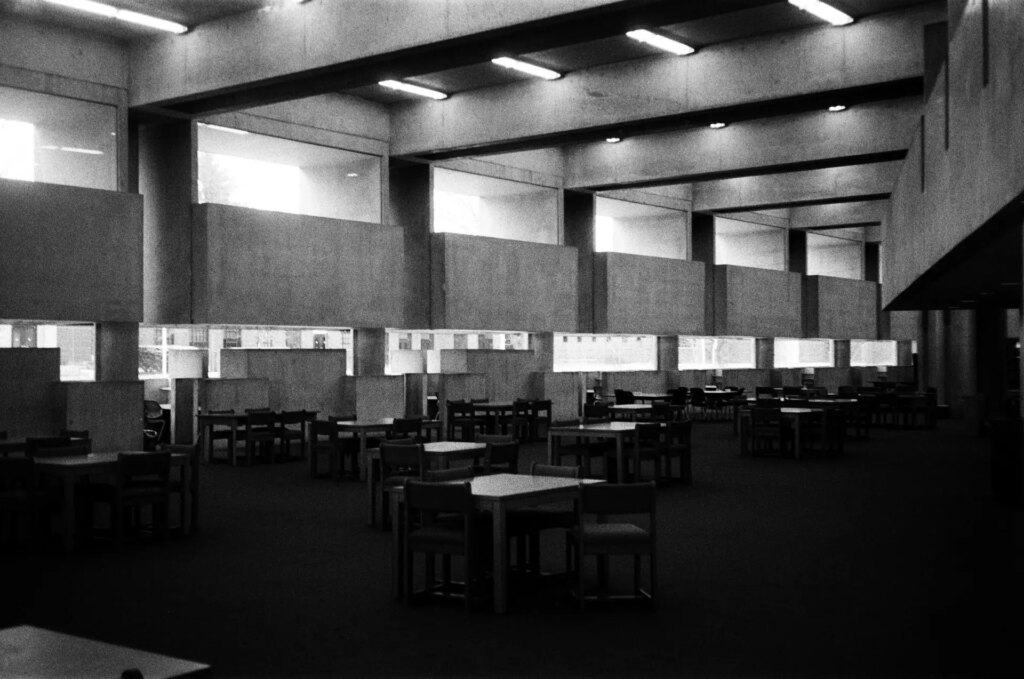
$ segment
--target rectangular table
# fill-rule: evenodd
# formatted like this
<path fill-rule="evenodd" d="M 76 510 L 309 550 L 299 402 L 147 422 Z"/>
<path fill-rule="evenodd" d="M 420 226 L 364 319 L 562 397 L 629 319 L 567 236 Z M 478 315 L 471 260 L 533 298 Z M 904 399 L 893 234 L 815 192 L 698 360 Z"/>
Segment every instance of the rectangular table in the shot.
<path fill-rule="evenodd" d="M 21 625 L 0 630 L 0 677 L 24 679 L 52 679 L 65 677 L 79 679 L 118 679 L 126 669 L 137 669 L 145 679 L 164 679 L 209 676 L 209 665 L 62 633 L 28 625 Z"/>
<path fill-rule="evenodd" d="M 116 473 L 118 454 L 147 454 L 148 451 L 131 450 L 127 451 L 103 452 L 84 455 L 35 459 L 35 468 L 41 477 L 51 477 L 59 480 L 62 484 L 64 529 L 63 540 L 65 550 L 72 551 L 74 546 L 76 521 L 75 512 L 75 489 L 77 480 L 90 475 L 112 475 Z M 184 532 L 191 528 L 189 524 L 197 519 L 198 498 L 194 496 L 191 489 L 192 485 L 188 481 L 193 471 L 192 466 L 191 455 L 184 453 L 170 453 L 171 468 L 179 468 L 185 479 L 184 492 L 189 496 L 186 505 L 190 508 L 189 517 L 182 517 Z"/>
<path fill-rule="evenodd" d="M 514 405 L 510 402 L 473 402 L 470 406 L 474 413 L 478 413 L 489 419 L 489 423 L 487 427 L 488 433 L 495 434 L 499 432 L 499 426 L 502 418 L 511 416 L 514 411 Z"/>
<path fill-rule="evenodd" d="M 657 393 L 635 392 L 633 394 L 635 401 L 643 403 L 644 402 L 651 403 L 657 401 L 668 401 L 672 398 L 670 394 L 664 393 Z"/>
<path fill-rule="evenodd" d="M 489 511 L 492 517 L 493 555 L 493 597 L 495 612 L 501 614 L 507 612 L 508 551 L 507 511 L 513 509 L 578 499 L 581 484 L 598 483 L 603 481 L 592 479 L 581 479 L 515 474 L 494 474 L 474 477 L 471 482 L 474 505 L 478 511 Z M 397 594 L 402 591 L 402 532 L 396 523 L 393 538 L 393 591 Z M 402 494 L 401 490 L 392 494 L 393 516 L 398 517 Z"/>
<path fill-rule="evenodd" d="M 565 438 L 577 438 L 610 439 L 614 440 L 616 447 L 616 461 L 617 479 L 625 479 L 625 458 L 626 452 L 625 439 L 632 438 L 635 449 L 638 445 L 638 439 L 633 435 L 636 428 L 636 422 L 613 421 L 597 423 L 550 427 L 548 431 L 548 464 L 557 464 L 555 453 L 555 449 L 558 439 Z"/>
<path fill-rule="evenodd" d="M 461 460 L 470 459 L 476 462 L 483 456 L 486 450 L 486 445 L 482 443 L 470 442 L 442 441 L 424 442 L 424 453 L 430 462 L 436 462 L 438 467 L 443 469 L 448 467 L 451 460 Z M 372 469 L 368 469 L 367 478 L 368 508 L 368 525 L 375 525 L 377 501 L 376 485 Z M 372 448 L 367 450 L 367 460 L 369 464 L 380 461 L 380 448 Z"/>
<path fill-rule="evenodd" d="M 235 462 L 235 449 L 237 445 L 237 437 L 238 429 L 245 427 L 247 420 L 247 413 L 225 413 L 221 414 L 201 413 L 197 415 L 200 438 L 207 462 L 213 462 L 213 440 L 212 433 L 214 426 L 226 426 L 230 428 L 230 433 L 228 441 L 229 460 L 233 465 Z"/>
<path fill-rule="evenodd" d="M 802 434 L 807 419 L 815 415 L 821 415 L 824 408 L 820 407 L 779 407 L 781 417 L 792 422 L 794 430 L 794 458 L 799 459 L 803 451 Z M 745 455 L 748 451 L 748 439 L 746 429 L 750 417 L 748 408 L 745 415 L 741 416 L 739 421 L 740 425 L 741 453 Z"/>
<path fill-rule="evenodd" d="M 653 406 L 649 403 L 636 403 L 632 404 L 618 404 L 609 406 L 609 410 L 613 417 L 622 416 L 632 421 L 640 419 L 649 419 L 653 410 Z"/>

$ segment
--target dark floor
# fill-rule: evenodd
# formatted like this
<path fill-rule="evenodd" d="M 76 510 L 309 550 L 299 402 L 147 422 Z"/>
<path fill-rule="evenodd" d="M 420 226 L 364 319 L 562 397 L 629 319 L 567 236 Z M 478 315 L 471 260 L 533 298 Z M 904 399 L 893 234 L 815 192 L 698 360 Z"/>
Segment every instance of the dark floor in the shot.
<path fill-rule="evenodd" d="M 366 526 L 362 484 L 309 479 L 304 463 L 243 467 L 203 466 L 202 531 L 161 544 L 131 544 L 119 552 L 99 544 L 75 554 L 4 551 L 0 626 L 27 623 L 212 664 L 217 677 L 324 676 L 558 676 L 811 676 L 1019 676 L 1023 668 L 1021 513 L 992 500 L 988 440 L 967 438 L 958 422 L 944 421 L 933 431 L 874 431 L 869 441 L 851 443 L 844 458 L 802 460 L 740 457 L 728 423 L 699 423 L 695 429 L 694 486 L 659 488 L 659 604 L 655 610 L 627 605 L 594 606 L 581 615 L 554 584 L 514 595 L 510 615 L 466 614 L 458 606 L 428 604 L 410 609 L 390 599 L 390 535 Z M 553 538 L 545 558 L 553 568 L 562 557 Z M 542 457 L 544 444 L 532 444 L 524 450 L 528 460 Z"/>

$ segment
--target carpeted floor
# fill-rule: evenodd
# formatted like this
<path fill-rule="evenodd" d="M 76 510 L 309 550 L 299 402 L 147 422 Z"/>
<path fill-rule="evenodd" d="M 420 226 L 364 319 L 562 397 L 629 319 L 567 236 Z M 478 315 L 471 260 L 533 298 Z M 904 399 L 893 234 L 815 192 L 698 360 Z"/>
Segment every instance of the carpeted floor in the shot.
<path fill-rule="evenodd" d="M 695 427 L 694 486 L 669 486 L 658 490 L 659 604 L 654 610 L 630 605 L 593 606 L 581 615 L 556 583 L 513 592 L 510 614 L 464 613 L 459 606 L 432 604 L 408 608 L 390 599 L 390 534 L 364 525 L 364 487 L 359 483 L 309 480 L 304 463 L 241 467 L 205 464 L 202 470 L 202 531 L 196 535 L 152 544 L 134 543 L 117 552 L 102 543 L 73 554 L 4 550 L 0 626 L 25 623 L 209 663 L 218 677 L 453 677 L 502 676 L 602 677 L 649 676 L 711 677 L 1020 676 L 1022 630 L 1021 512 L 992 501 L 988 440 L 969 438 L 957 422 L 944 421 L 933 431 L 874 430 L 870 440 L 850 442 L 845 457 L 830 459 L 741 458 L 728 423 L 700 423 Z M 561 563 L 560 543 L 553 536 L 545 541 L 547 566 Z M 544 443 L 524 448 L 526 462 L 544 456 Z"/>

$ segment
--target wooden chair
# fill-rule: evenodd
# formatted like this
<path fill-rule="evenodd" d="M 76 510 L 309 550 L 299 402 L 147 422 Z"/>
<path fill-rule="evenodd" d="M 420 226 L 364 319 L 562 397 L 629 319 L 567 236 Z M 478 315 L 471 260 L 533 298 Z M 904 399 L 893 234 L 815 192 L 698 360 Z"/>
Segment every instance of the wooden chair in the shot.
<path fill-rule="evenodd" d="M 193 534 L 198 528 L 198 519 L 197 512 L 193 512 L 188 505 L 189 498 L 193 499 L 192 506 L 198 507 L 197 501 L 199 490 L 199 466 L 201 454 L 200 443 L 189 445 L 182 444 L 174 445 L 162 445 L 159 450 L 170 454 L 183 453 L 190 456 L 187 477 L 185 466 L 180 467 L 180 472 L 176 475 L 171 475 L 168 488 L 170 495 L 178 497 L 179 521 L 177 526 L 169 525 L 169 530 L 178 532 L 183 536 L 186 532 L 186 526 Z"/>
<path fill-rule="evenodd" d="M 614 450 L 614 444 L 608 441 L 589 441 L 582 437 L 577 437 L 573 443 L 567 443 L 565 438 L 559 438 L 557 443 L 553 448 L 555 456 L 555 464 L 561 466 L 563 458 L 568 457 L 573 458 L 577 465 L 581 467 L 585 477 L 593 477 L 593 460 L 598 459 L 602 461 L 602 472 L 607 468 L 608 462 L 605 455 Z M 610 418 L 601 418 L 583 417 L 583 423 L 593 423 L 610 422 Z M 575 426 L 579 424 L 578 419 L 560 422 L 556 422 L 551 426 Z"/>
<path fill-rule="evenodd" d="M 168 510 L 170 499 L 170 453 L 166 451 L 153 451 L 144 453 L 119 453 L 114 484 L 95 484 L 90 493 L 93 503 L 105 503 L 110 505 L 114 539 L 118 544 L 123 543 L 128 526 L 142 528 L 140 508 L 147 506 L 151 508 L 152 517 L 150 526 L 154 535 L 161 539 L 166 538 L 169 529 Z"/>
<path fill-rule="evenodd" d="M 394 418 L 391 431 L 387 438 L 413 438 L 420 442 L 424 442 L 423 429 L 423 417 L 412 417 L 410 418 Z"/>
<path fill-rule="evenodd" d="M 478 417 L 473 409 L 471 401 L 446 401 L 446 427 L 448 440 L 456 440 L 456 433 L 458 433 L 458 440 L 472 441 L 477 433 L 487 433 L 487 419 Z"/>
<path fill-rule="evenodd" d="M 462 599 L 468 613 L 482 581 L 481 546 L 487 543 L 481 538 L 482 526 L 474 506 L 470 483 L 431 483 L 411 479 L 405 485 L 402 525 L 404 598 L 408 604 L 427 596 Z M 425 554 L 425 570 L 423 588 L 416 589 L 414 566 L 416 553 Z M 464 582 L 457 582 L 452 579 L 451 560 L 453 556 L 463 557 L 465 564 Z M 442 577 L 438 582 L 435 577 L 435 566 L 438 555 L 442 557 Z"/>
<path fill-rule="evenodd" d="M 510 510 L 507 514 L 508 535 L 516 540 L 516 563 L 518 568 L 537 576 L 543 575 L 540 565 L 540 534 L 545 530 L 558 529 L 567 530 L 574 526 L 577 518 L 575 504 L 557 503 Z M 552 465 L 533 462 L 530 468 L 530 475 L 580 479 L 582 467 Z M 570 571 L 569 554 L 567 550 L 565 573 Z"/>
<path fill-rule="evenodd" d="M 509 473 L 514 474 L 518 473 L 518 469 L 520 449 L 519 441 L 512 435 L 492 435 L 478 434 L 475 442 L 487 444 L 483 465 L 476 470 L 480 474 Z"/>
<path fill-rule="evenodd" d="M 277 436 L 280 455 L 285 459 L 293 459 L 291 452 L 291 442 L 300 441 L 300 448 L 298 459 L 304 459 L 306 454 L 306 423 L 310 418 L 305 410 L 282 411 L 278 420 Z"/>
<path fill-rule="evenodd" d="M 749 436 L 751 453 L 755 455 L 760 454 L 783 454 L 792 448 L 792 433 L 781 417 L 781 411 L 777 408 L 756 406 L 750 409 L 750 429 Z"/>
<path fill-rule="evenodd" d="M 231 442 L 232 429 L 227 426 L 215 426 L 208 427 L 208 434 L 210 440 L 209 447 L 210 462 L 214 462 L 214 456 L 215 442 L 219 440 L 227 441 L 229 446 L 236 445 L 238 441 L 244 437 L 244 431 L 236 433 L 237 437 L 233 445 Z M 221 409 L 207 411 L 211 415 L 234 415 L 234 409 Z M 227 456 L 226 461 L 233 464 L 235 460 L 235 450 L 229 450 Z"/>
<path fill-rule="evenodd" d="M 423 445 L 412 439 L 382 441 L 379 448 L 380 454 L 380 491 L 374 500 L 380 505 L 381 529 L 390 528 L 390 519 L 389 496 L 392 491 L 405 485 L 410 479 L 420 479 L 423 471 L 424 458 Z M 368 475 L 373 470 L 367 470 Z"/>
<path fill-rule="evenodd" d="M 615 401 L 616 405 L 626 405 L 636 403 L 634 392 L 627 390 L 619 389 L 615 389 L 614 392 Z"/>
<path fill-rule="evenodd" d="M 582 611 L 586 600 L 632 599 L 653 602 L 656 589 L 656 499 L 654 483 L 627 484 L 589 484 L 581 486 L 577 515 L 577 525 L 571 530 L 569 544 L 573 550 L 576 579 L 576 595 Z M 608 558 L 617 555 L 633 556 L 633 586 L 631 595 L 616 595 L 611 592 L 608 569 Z M 587 556 L 598 556 L 598 590 L 593 594 L 586 594 L 584 561 Z M 649 562 L 649 582 L 646 590 L 642 587 L 641 560 L 645 555 Z M 640 516 L 647 517 L 640 523 L 633 522 Z M 620 518 L 631 517 L 634 521 L 625 521 Z"/>
<path fill-rule="evenodd" d="M 347 436 L 341 436 L 336 420 L 314 420 L 312 424 L 310 462 L 310 472 L 311 478 L 319 478 L 325 476 L 333 478 L 339 478 L 346 475 L 345 462 L 348 458 L 348 477 L 355 479 L 359 479 L 359 442 L 355 437 Z M 319 473 L 319 460 L 321 455 L 327 457 L 328 471 L 326 475 Z"/>
<path fill-rule="evenodd" d="M 510 415 L 503 417 L 500 424 L 502 433 L 506 433 L 520 440 L 526 441 L 531 439 L 532 433 L 534 429 L 531 401 L 523 399 L 514 399 L 512 406 L 512 411 Z"/>
<path fill-rule="evenodd" d="M 254 458 L 254 453 L 258 451 L 261 458 L 273 460 L 273 446 L 278 434 L 278 416 L 270 410 L 256 409 L 247 411 L 246 425 L 244 432 L 246 464 L 251 464 Z"/>
<path fill-rule="evenodd" d="M 662 464 L 663 478 L 669 481 L 679 481 L 684 484 L 688 485 L 692 484 L 692 421 L 686 420 L 679 420 L 668 423 L 663 435 L 663 446 L 658 450 L 663 460 Z M 678 460 L 679 476 L 673 476 L 673 460 Z"/>
<path fill-rule="evenodd" d="M 542 440 L 542 427 L 545 437 L 548 428 L 550 427 L 552 419 L 552 402 L 550 399 L 530 400 L 531 426 L 530 440 Z"/>

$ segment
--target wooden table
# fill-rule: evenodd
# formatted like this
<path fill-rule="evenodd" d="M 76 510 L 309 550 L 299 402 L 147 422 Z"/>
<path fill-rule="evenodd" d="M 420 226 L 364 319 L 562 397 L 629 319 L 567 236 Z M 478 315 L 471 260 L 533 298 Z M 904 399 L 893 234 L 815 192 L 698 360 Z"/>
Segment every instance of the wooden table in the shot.
<path fill-rule="evenodd" d="M 212 432 L 214 426 L 230 426 L 230 435 L 228 440 L 229 460 L 233 465 L 235 461 L 235 449 L 237 445 L 237 437 L 238 429 L 245 427 L 248 415 L 244 413 L 228 413 L 220 414 L 202 413 L 197 415 L 198 426 L 200 431 L 200 437 L 207 462 L 213 462 L 213 443 Z"/>
<path fill-rule="evenodd" d="M 480 413 L 489 419 L 488 432 L 495 435 L 499 430 L 499 425 L 502 417 L 512 416 L 514 409 L 514 405 L 510 402 L 474 402 L 469 405 L 475 413 Z"/>
<path fill-rule="evenodd" d="M 441 441 L 423 443 L 425 456 L 432 462 L 436 462 L 440 469 L 448 468 L 451 460 L 462 460 L 469 459 L 477 461 L 483 456 L 486 450 L 486 444 L 473 442 Z M 375 478 L 374 473 L 367 473 L 368 513 L 368 525 L 375 525 L 377 498 Z M 372 448 L 367 450 L 367 459 L 370 464 L 380 461 L 380 448 Z M 392 514 L 392 520 L 396 515 Z"/>
<path fill-rule="evenodd" d="M 373 420 L 340 420 L 336 422 L 339 431 L 351 432 L 356 434 L 359 440 L 360 478 L 366 482 L 369 500 L 368 509 L 368 525 L 373 525 L 376 504 L 373 498 L 373 471 L 370 465 L 367 443 L 368 434 L 388 435 L 392 431 L 394 419 L 389 417 Z"/>
<path fill-rule="evenodd" d="M 118 679 L 126 669 L 137 669 L 145 679 L 210 676 L 210 666 L 205 664 L 84 638 L 27 625 L 21 625 L 0 630 L 0 677 L 23 679 Z"/>
<path fill-rule="evenodd" d="M 792 422 L 794 431 L 794 458 L 799 459 L 803 450 L 802 438 L 801 434 L 807 419 L 816 414 L 821 415 L 824 407 L 779 407 L 780 416 Z M 746 415 L 740 418 L 741 454 L 746 454 L 748 450 L 748 439 L 746 429 L 747 423 L 750 417 L 748 409 Z"/>
<path fill-rule="evenodd" d="M 74 546 L 76 521 L 75 512 L 75 495 L 76 481 L 88 475 L 112 475 L 116 473 L 118 454 L 147 454 L 151 451 L 130 450 L 124 451 L 93 453 L 85 455 L 45 458 L 35 458 L 34 467 L 40 476 L 59 479 L 63 489 L 63 516 L 64 520 L 63 541 L 65 550 L 72 551 Z M 190 509 L 190 517 L 182 517 L 183 530 L 191 529 L 191 523 L 198 519 L 198 496 L 190 491 L 192 484 L 187 482 L 193 471 L 191 464 L 191 455 L 184 453 L 170 453 L 171 467 L 181 469 L 186 481 L 183 485 L 188 496 L 186 504 Z"/>
<path fill-rule="evenodd" d="M 616 463 L 617 479 L 625 479 L 625 438 L 632 437 L 634 445 L 634 452 L 638 445 L 638 438 L 633 435 L 636 428 L 636 422 L 613 421 L 578 425 L 550 427 L 548 431 L 548 464 L 557 464 L 555 453 L 555 447 L 559 438 L 584 438 L 611 439 L 615 441 L 616 449 Z"/>
<path fill-rule="evenodd" d="M 644 404 L 638 403 L 632 404 L 618 404 L 609 406 L 609 411 L 613 417 L 622 416 L 632 421 L 640 419 L 649 419 L 653 409 L 652 404 L 648 403 Z"/>
<path fill-rule="evenodd" d="M 643 402 L 652 403 L 656 401 L 667 401 L 671 400 L 672 396 L 666 393 L 654 393 L 634 392 L 634 399 L 639 402 Z"/>
<path fill-rule="evenodd" d="M 474 505 L 478 511 L 490 511 L 492 518 L 493 538 L 493 597 L 495 612 L 501 614 L 507 612 L 508 551 L 507 512 L 511 509 L 574 500 L 578 498 L 581 484 L 601 483 L 601 480 L 553 477 L 516 474 L 494 474 L 474 477 L 471 482 Z M 393 537 L 393 591 L 398 596 L 402 590 L 402 534 L 404 529 L 398 529 L 397 524 Z M 399 491 L 391 494 L 393 516 L 398 517 L 403 493 Z"/>

